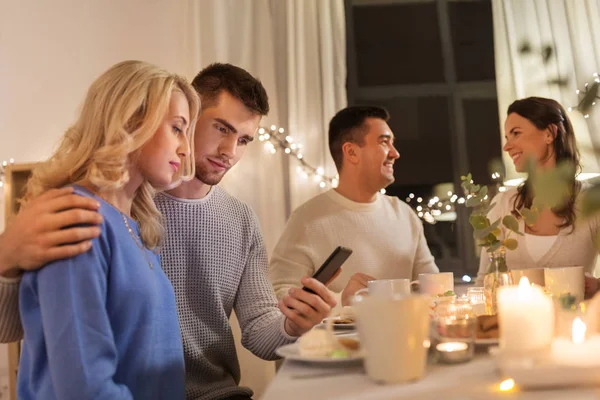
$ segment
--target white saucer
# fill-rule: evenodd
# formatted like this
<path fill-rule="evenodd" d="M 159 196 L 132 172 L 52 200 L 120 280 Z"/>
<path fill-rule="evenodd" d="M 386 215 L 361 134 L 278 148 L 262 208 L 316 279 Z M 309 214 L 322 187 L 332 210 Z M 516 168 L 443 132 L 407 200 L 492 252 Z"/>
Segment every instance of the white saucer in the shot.
<path fill-rule="evenodd" d="M 276 354 L 289 360 L 300 361 L 304 362 L 328 364 L 336 364 L 354 362 L 362 360 L 364 358 L 364 354 L 360 351 L 352 352 L 348 358 L 315 357 L 301 356 L 299 350 L 299 343 L 293 343 L 278 348 L 276 350 Z"/>

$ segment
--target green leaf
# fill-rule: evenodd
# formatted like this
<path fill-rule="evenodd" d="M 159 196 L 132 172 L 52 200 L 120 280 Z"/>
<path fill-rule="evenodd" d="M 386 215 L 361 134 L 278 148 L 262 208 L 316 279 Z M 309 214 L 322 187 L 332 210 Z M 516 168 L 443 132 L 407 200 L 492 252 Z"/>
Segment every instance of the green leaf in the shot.
<path fill-rule="evenodd" d="M 503 243 L 504 242 L 498 241 L 493 244 L 487 249 L 487 252 L 492 253 L 496 251 L 502 247 Z"/>
<path fill-rule="evenodd" d="M 475 229 L 475 230 L 474 234 L 476 239 L 483 239 L 489 235 L 494 233 L 492 233 L 492 232 L 499 227 L 501 220 L 499 219 L 489 226 L 483 229 Z"/>
<path fill-rule="evenodd" d="M 533 200 L 532 204 L 532 208 L 536 208 L 538 210 L 542 210 L 546 208 L 547 206 L 540 197 L 535 197 Z"/>
<path fill-rule="evenodd" d="M 525 223 L 530 226 L 535 224 L 537 220 L 539 215 L 538 212 L 532 210 L 530 209 L 524 208 L 520 211 L 523 216 Z"/>
<path fill-rule="evenodd" d="M 503 245 L 509 250 L 515 250 L 518 246 L 518 241 L 512 238 L 510 238 L 505 240 L 504 239 Z"/>
<path fill-rule="evenodd" d="M 517 220 L 514 216 L 510 215 L 506 215 L 502 220 L 502 224 L 508 229 L 516 233 L 519 233 L 519 224 Z"/>
<path fill-rule="evenodd" d="M 461 181 L 462 181 L 466 180 L 466 176 L 462 175 L 460 177 Z"/>
<path fill-rule="evenodd" d="M 479 192 L 481 188 L 480 185 L 473 185 L 472 190 L 473 193 L 475 193 Z"/>
<path fill-rule="evenodd" d="M 466 200 L 465 205 L 467 207 L 475 207 L 481 204 L 481 200 L 477 197 L 474 196 Z"/>
<path fill-rule="evenodd" d="M 470 182 L 472 179 L 472 174 L 470 173 L 468 173 L 466 177 L 466 180 Z"/>
<path fill-rule="evenodd" d="M 489 219 L 483 216 L 479 215 L 472 215 L 469 217 L 469 221 L 471 225 L 474 229 L 484 229 L 490 226 L 490 222 Z"/>
<path fill-rule="evenodd" d="M 585 191 L 582 194 L 581 212 L 583 217 L 588 217 L 596 213 L 600 212 L 600 185 L 596 185 Z"/>
<path fill-rule="evenodd" d="M 486 186 L 482 186 L 477 195 L 481 198 L 483 199 L 488 193 L 488 187 Z"/>

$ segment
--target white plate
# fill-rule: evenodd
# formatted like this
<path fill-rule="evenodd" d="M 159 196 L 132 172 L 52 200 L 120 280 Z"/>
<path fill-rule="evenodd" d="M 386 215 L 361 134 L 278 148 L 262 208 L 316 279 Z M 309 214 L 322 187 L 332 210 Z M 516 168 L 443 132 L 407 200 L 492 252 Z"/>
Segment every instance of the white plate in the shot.
<path fill-rule="evenodd" d="M 347 324 L 336 324 L 335 321 L 342 319 L 338 316 L 334 317 L 333 318 L 333 322 L 334 320 L 333 327 L 335 329 L 339 329 L 343 330 L 356 329 L 356 325 L 355 323 Z M 326 326 L 329 318 L 325 318 L 319 326 L 324 327 Z"/>
<path fill-rule="evenodd" d="M 475 340 L 475 344 L 478 345 L 498 345 L 499 343 L 499 339 L 497 338 L 476 338 Z"/>
<path fill-rule="evenodd" d="M 504 355 L 498 348 L 491 348 L 490 353 L 494 358 L 498 367 L 504 375 L 509 376 L 523 389 L 542 389 L 566 387 L 591 386 L 596 386 L 600 385 L 600 369 L 588 367 L 574 367 L 554 364 L 547 356 L 517 357 Z"/>
<path fill-rule="evenodd" d="M 289 360 L 315 363 L 334 364 L 353 362 L 358 361 L 363 359 L 364 355 L 360 351 L 352 352 L 348 358 L 341 358 L 319 357 L 309 357 L 300 355 L 298 343 L 293 343 L 278 348 L 276 350 L 276 354 Z"/>

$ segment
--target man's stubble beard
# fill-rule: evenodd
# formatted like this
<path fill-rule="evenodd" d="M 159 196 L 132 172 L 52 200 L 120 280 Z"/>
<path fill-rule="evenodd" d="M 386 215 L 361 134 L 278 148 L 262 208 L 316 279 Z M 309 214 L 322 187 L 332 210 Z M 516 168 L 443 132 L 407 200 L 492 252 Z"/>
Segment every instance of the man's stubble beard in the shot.
<path fill-rule="evenodd" d="M 217 174 L 208 172 L 201 164 L 196 164 L 195 169 L 196 169 L 195 176 L 197 179 L 206 184 L 213 186 L 219 184 L 222 179 L 227 171 L 226 171 L 221 174 Z"/>

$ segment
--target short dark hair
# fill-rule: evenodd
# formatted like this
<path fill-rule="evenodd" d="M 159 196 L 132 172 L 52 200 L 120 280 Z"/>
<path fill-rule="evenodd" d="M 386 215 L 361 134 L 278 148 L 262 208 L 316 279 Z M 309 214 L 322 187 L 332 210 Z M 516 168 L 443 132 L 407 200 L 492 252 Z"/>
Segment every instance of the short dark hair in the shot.
<path fill-rule="evenodd" d="M 218 97 L 222 91 L 226 91 L 235 98 L 239 100 L 250 110 L 258 115 L 265 116 L 269 113 L 269 109 L 268 96 L 264 87 L 261 82 L 247 71 L 239 67 L 230 64 L 218 63 L 214 63 L 201 70 L 193 80 L 192 84 L 200 96 L 201 100 L 201 106 L 203 109 L 215 105 Z"/>
<path fill-rule="evenodd" d="M 384 108 L 376 106 L 350 106 L 339 111 L 331 120 L 329 124 L 329 149 L 338 171 L 341 171 L 343 160 L 343 152 L 342 147 L 346 142 L 350 142 L 362 145 L 366 134 L 367 130 L 364 124 L 367 118 L 376 118 L 388 121 L 390 117 L 388 111 Z"/>

